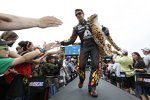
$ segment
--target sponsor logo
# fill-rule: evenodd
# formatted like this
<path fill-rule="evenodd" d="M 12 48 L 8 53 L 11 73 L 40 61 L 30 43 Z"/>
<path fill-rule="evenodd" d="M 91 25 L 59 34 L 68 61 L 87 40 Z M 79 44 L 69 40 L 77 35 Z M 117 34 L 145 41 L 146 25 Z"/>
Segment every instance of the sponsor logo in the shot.
<path fill-rule="evenodd" d="M 29 86 L 37 87 L 45 85 L 44 84 L 44 82 L 31 82 L 30 81 Z"/>

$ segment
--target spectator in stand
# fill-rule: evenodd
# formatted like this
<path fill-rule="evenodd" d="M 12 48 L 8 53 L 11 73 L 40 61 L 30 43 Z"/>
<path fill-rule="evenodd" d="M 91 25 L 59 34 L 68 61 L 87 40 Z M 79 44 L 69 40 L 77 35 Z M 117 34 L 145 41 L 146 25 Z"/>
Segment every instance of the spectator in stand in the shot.
<path fill-rule="evenodd" d="M 5 79 L 8 85 L 9 84 L 10 84 L 10 88 L 7 90 L 9 90 L 7 95 L 7 99 L 10 98 L 8 99 L 12 98 L 10 99 L 20 98 L 20 100 L 24 100 L 25 96 L 25 92 L 24 87 L 21 86 L 24 86 L 20 84 L 24 84 L 23 83 L 22 79 L 23 81 L 24 77 L 29 78 L 31 74 L 31 67 L 30 63 L 27 63 L 27 61 L 32 61 L 32 62 L 35 61 L 33 62 L 37 61 L 32 59 L 31 60 L 27 60 L 26 62 L 14 65 L 13 69 L 15 69 L 16 73 L 12 74 L 13 73 L 6 74 L 5 72 Z M 21 41 L 20 43 L 19 41 L 19 45 L 22 49 L 22 52 L 20 52 L 20 55 L 24 56 L 25 55 L 29 53 L 29 52 L 33 52 L 34 48 L 33 44 L 31 43 L 33 42 L 27 41 Z M 13 87 L 17 86 L 16 85 L 21 87 L 18 88 L 20 89 L 16 91 L 16 88 Z M 35 51 L 39 50 L 43 53 L 44 53 L 43 51 L 39 49 L 35 49 Z M 53 52 L 48 52 L 47 54 L 46 52 L 44 56 L 47 56 L 45 55 Z M 16 59 L 20 57 L 22 56 L 17 57 Z M 36 56 L 39 57 L 41 56 Z M 41 58 L 42 60 L 42 57 Z"/>
<path fill-rule="evenodd" d="M 124 83 L 124 86 L 121 87 L 125 89 L 125 91 L 129 92 L 131 91 L 129 90 L 134 88 L 134 74 L 132 70 L 133 69 L 130 69 L 129 65 L 130 67 L 133 63 L 133 59 L 129 57 L 128 56 L 128 51 L 126 50 L 122 50 L 121 53 L 121 57 L 119 58 L 114 59 L 115 62 L 120 64 L 121 70 L 121 72 L 125 72 L 126 74 L 126 78 L 123 83 Z"/>
<path fill-rule="evenodd" d="M 73 66 L 73 71 L 74 69 L 73 74 L 74 78 L 77 77 L 78 74 L 76 68 L 78 65 L 77 59 L 72 57 L 71 59 Z"/>
<path fill-rule="evenodd" d="M 19 37 L 15 32 L 11 31 L 6 31 L 2 33 L 0 37 L 1 39 L 5 39 L 4 40 L 9 42 L 8 46 L 10 47 L 14 46 L 13 45 Z"/>
<path fill-rule="evenodd" d="M 122 80 L 120 72 L 121 72 L 121 67 L 119 63 L 117 63 L 113 60 L 114 63 L 113 68 L 115 71 L 116 77 L 117 87 L 122 88 L 121 85 Z M 113 59 L 120 58 L 120 54 L 118 52 L 114 51 L 113 58 L 112 56 Z"/>
<path fill-rule="evenodd" d="M 0 41 L 0 57 L 3 59 L 0 59 L 0 63 L 3 63 L 5 64 L 5 66 L 1 66 L 4 64 L 1 64 L 0 68 L 1 70 L 0 69 L 0 74 L 4 74 L 10 67 L 24 62 L 28 60 L 30 60 L 35 57 L 38 56 L 42 55 L 43 54 L 39 51 L 41 50 L 36 50 L 28 53 L 23 56 L 21 56 L 17 58 L 10 58 L 8 57 L 9 53 L 8 44 L 7 46 L 7 41 L 1 40 Z M 32 55 L 29 55 L 30 54 Z M 4 62 L 5 61 L 7 62 Z"/>
<path fill-rule="evenodd" d="M 57 66 L 59 65 L 55 63 L 56 61 L 56 57 L 51 55 L 49 55 L 46 57 L 46 61 L 42 67 L 44 75 L 47 76 L 58 76 L 60 74 L 60 70 L 61 66 Z"/>
<path fill-rule="evenodd" d="M 65 54 L 64 53 L 60 53 L 59 56 L 59 66 L 61 66 L 60 73 L 60 74 L 64 75 L 62 74 L 65 73 L 64 79 L 64 81 L 66 76 L 68 81 L 69 79 L 70 81 L 70 77 L 68 72 L 67 69 L 65 62 L 66 61 L 65 58 Z M 66 82 L 65 80 L 64 82 Z"/>
<path fill-rule="evenodd" d="M 150 73 L 150 48 L 146 47 L 147 48 L 142 49 L 144 56 L 145 54 L 144 60 L 145 66 L 146 64 L 147 73 Z"/>
<path fill-rule="evenodd" d="M 74 72 L 74 65 L 71 60 L 72 59 L 70 59 L 67 64 L 67 68 L 70 74 Z"/>
<path fill-rule="evenodd" d="M 145 71 L 145 67 L 146 67 L 144 62 L 139 53 L 138 52 L 134 52 L 132 53 L 133 61 L 133 67 L 135 74 L 139 74 L 147 72 Z M 135 86 L 137 93 L 139 93 L 141 97 L 141 100 L 148 100 L 148 97 L 146 92 L 145 89 L 147 88 L 138 84 L 135 85 Z"/>
<path fill-rule="evenodd" d="M 42 56 L 40 55 L 44 54 L 39 51 L 41 50 L 36 50 L 28 53 L 22 56 L 20 56 L 17 58 L 10 58 L 8 57 L 9 53 L 9 51 L 8 46 L 6 41 L 2 40 L 0 40 L 0 66 L 1 64 L 0 69 L 0 77 L 1 75 L 0 80 L 0 96 L 2 100 L 5 100 L 6 92 L 6 86 L 5 81 L 3 76 L 6 72 L 8 70 L 13 66 L 29 61 L 34 58 L 38 56 Z"/>
<path fill-rule="evenodd" d="M 108 62 L 108 70 L 110 74 L 110 83 L 116 86 L 117 85 L 116 82 L 116 76 L 115 69 L 113 69 L 114 63 L 112 59 L 112 57 Z"/>
<path fill-rule="evenodd" d="M 110 69 L 110 77 L 111 83 L 117 86 L 118 87 L 120 87 L 120 75 L 121 69 L 120 64 L 113 61 L 113 59 L 111 59 L 108 64 L 109 64 L 108 69 L 109 71 Z"/>
<path fill-rule="evenodd" d="M 2 39 L 6 41 L 7 41 L 7 43 L 9 47 L 9 57 L 15 58 L 21 56 L 15 52 L 16 51 L 11 50 L 11 48 L 16 41 L 19 37 L 15 32 L 11 31 L 7 31 L 5 32 L 4 32 L 1 34 L 0 39 Z"/>
<path fill-rule="evenodd" d="M 150 48 L 147 47 L 143 49 L 142 48 L 143 54 L 146 56 L 142 59 L 144 59 L 144 62 L 146 66 L 146 70 L 149 75 L 150 73 Z M 146 92 L 149 96 L 150 94 L 150 88 L 148 87 L 146 87 Z"/>
<path fill-rule="evenodd" d="M 7 32 L 3 32 L 0 37 L 0 39 L 2 39 L 6 41 L 7 41 L 7 45 L 9 46 L 9 57 L 15 58 L 21 56 L 12 50 L 11 49 L 11 48 L 16 41 L 19 37 L 15 32 L 11 31 L 5 31 Z M 43 49 L 48 50 L 49 50 L 55 47 L 56 47 L 60 46 L 55 43 L 45 43 L 44 42 Z M 21 49 L 20 53 L 22 51 L 22 47 Z M 40 48 L 41 50 L 41 47 Z"/>
<path fill-rule="evenodd" d="M 19 46 L 16 47 L 17 54 L 20 54 L 22 52 L 22 48 Z"/>
<path fill-rule="evenodd" d="M 121 88 L 119 87 L 121 87 L 120 84 L 121 83 L 120 76 L 121 68 L 119 63 L 114 63 L 113 68 L 115 70 L 116 78 L 117 87 Z"/>
<path fill-rule="evenodd" d="M 0 13 L 0 31 L 4 31 L 17 30 L 30 28 L 37 27 L 41 28 L 52 27 L 56 27 L 62 24 L 62 21 L 59 19 L 53 16 L 47 16 L 40 18 L 30 18 L 18 16 L 8 14 Z"/>
<path fill-rule="evenodd" d="M 17 99 L 24 100 L 26 97 L 26 90 L 24 90 L 28 88 L 24 86 L 27 86 L 27 83 L 24 81 L 22 80 L 28 80 L 28 78 L 30 78 L 32 70 L 31 69 L 31 63 L 25 62 L 26 63 L 22 63 L 12 67 L 11 69 L 13 69 L 17 71 L 17 73 L 9 73 L 7 70 L 7 74 L 4 75 L 6 82 L 6 83 L 10 85 L 10 87 L 7 94 L 7 98 L 8 100 L 11 99 L 15 99 L 13 100 Z M 32 42 L 28 41 L 22 41 L 18 43 L 21 48 L 22 48 L 22 52 L 20 52 L 20 55 L 23 55 L 29 52 L 33 51 L 33 46 Z M 17 89 L 16 90 L 16 85 L 19 88 Z"/>

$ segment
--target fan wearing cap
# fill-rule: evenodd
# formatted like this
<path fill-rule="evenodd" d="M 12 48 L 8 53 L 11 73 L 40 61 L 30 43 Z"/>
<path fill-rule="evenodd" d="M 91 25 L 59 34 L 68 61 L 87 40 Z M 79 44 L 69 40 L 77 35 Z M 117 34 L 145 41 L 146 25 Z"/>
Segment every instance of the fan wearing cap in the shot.
<path fill-rule="evenodd" d="M 145 55 L 144 59 L 143 59 L 145 64 L 147 68 L 147 73 L 150 73 L 150 48 L 146 47 L 146 48 L 140 50 L 142 50 L 144 55 Z"/>
<path fill-rule="evenodd" d="M 121 53 L 122 56 L 127 56 L 128 55 L 128 51 L 126 50 L 122 50 Z"/>
<path fill-rule="evenodd" d="M 119 58 L 114 59 L 115 62 L 120 64 L 121 70 L 121 72 L 125 72 L 126 76 L 126 80 L 123 81 L 124 85 L 123 88 L 128 92 L 129 92 L 131 87 L 132 89 L 134 85 L 133 81 L 134 83 L 134 74 L 132 70 L 132 68 L 131 70 L 129 66 L 132 66 L 133 62 L 133 59 L 128 56 L 128 51 L 126 50 L 122 50 L 121 53 L 121 57 Z"/>

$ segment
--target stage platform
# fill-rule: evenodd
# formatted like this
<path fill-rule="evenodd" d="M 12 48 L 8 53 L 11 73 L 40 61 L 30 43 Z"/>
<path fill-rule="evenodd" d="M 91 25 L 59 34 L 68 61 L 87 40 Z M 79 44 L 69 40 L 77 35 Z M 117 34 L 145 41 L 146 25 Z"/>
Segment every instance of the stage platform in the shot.
<path fill-rule="evenodd" d="M 107 81 L 101 79 L 99 82 L 99 84 L 97 88 L 97 90 L 98 94 L 99 94 L 97 98 L 94 98 L 88 95 L 88 89 L 89 73 L 87 70 L 86 74 L 86 78 L 87 77 L 84 85 L 82 89 L 81 89 L 77 87 L 78 81 L 78 77 L 74 80 L 71 82 L 57 93 L 48 100 L 140 100 L 140 99 L 120 89 L 115 86 L 114 86 L 108 82 L 105 82 Z"/>

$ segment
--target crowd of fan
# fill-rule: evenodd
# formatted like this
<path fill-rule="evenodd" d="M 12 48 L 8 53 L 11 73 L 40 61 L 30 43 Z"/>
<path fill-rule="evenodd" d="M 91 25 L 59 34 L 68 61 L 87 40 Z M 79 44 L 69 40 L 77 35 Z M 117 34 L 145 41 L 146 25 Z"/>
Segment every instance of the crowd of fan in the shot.
<path fill-rule="evenodd" d="M 102 78 L 103 78 L 108 81 L 112 84 L 124 90 L 141 98 L 141 100 L 149 100 L 148 96 L 150 95 L 150 84 L 148 80 L 150 80 L 150 76 L 149 78 L 150 72 L 150 48 L 147 47 L 143 49 L 140 49 L 144 52 L 142 53 L 146 56 L 142 58 L 138 52 L 133 52 L 131 58 L 129 55 L 128 57 L 128 52 L 127 50 L 123 50 L 119 53 L 115 54 L 112 56 L 111 57 L 109 56 L 104 57 L 104 63 L 105 63 L 102 69 L 103 69 L 103 71 Z M 144 77 L 142 78 L 137 78 L 142 75 L 148 76 L 146 77 L 145 77 L 147 80 L 145 85 L 139 84 L 138 85 L 139 80 L 140 82 L 144 82 L 143 79 L 144 81 Z"/>
<path fill-rule="evenodd" d="M 8 49 L 10 48 L 11 50 L 11 47 L 19 37 L 15 32 L 11 31 L 7 31 L 3 33 L 2 32 L 0 43 L 0 49 L 5 50 L 10 52 L 7 54 L 13 58 L 23 56 L 33 51 L 39 50 L 42 54 L 36 56 L 31 59 L 33 60 L 26 61 L 20 64 L 17 64 L 12 67 L 4 70 L 7 70 L 5 74 L 1 74 L 1 82 L 3 82 L 3 87 L 0 88 L 1 96 L 4 100 L 8 100 L 17 98 L 30 100 L 33 99 L 33 94 L 32 97 L 28 90 L 29 89 L 29 85 L 30 79 L 34 79 L 34 77 L 39 77 L 39 79 L 42 77 L 52 77 L 47 79 L 52 82 L 48 83 L 47 84 L 47 88 L 45 89 L 49 90 L 53 80 L 55 79 L 54 84 L 55 82 L 55 88 L 57 92 L 61 87 L 66 85 L 76 77 L 77 77 L 78 66 L 78 62 L 77 58 L 74 58 L 70 56 L 65 56 L 63 49 L 58 50 L 54 51 L 47 51 L 49 50 L 56 47 L 60 47 L 61 46 L 56 43 L 50 43 L 46 44 L 45 43 L 43 47 L 36 46 L 30 41 L 21 41 L 19 42 L 17 47 L 16 48 L 17 53 Z M 114 85 L 130 93 L 138 93 L 142 100 L 148 100 L 148 95 L 150 94 L 150 90 L 149 87 L 142 86 L 138 84 L 134 84 L 136 83 L 135 78 L 136 75 L 143 74 L 149 74 L 150 56 L 150 49 L 148 48 L 141 49 L 146 56 L 143 59 L 138 52 L 133 52 L 131 57 L 128 56 L 128 51 L 124 50 L 119 54 L 115 54 L 114 56 L 110 57 L 104 57 L 104 65 L 102 69 L 103 74 L 102 78 L 108 80 Z M 47 94 L 47 99 L 50 95 L 49 92 L 42 92 Z M 90 62 L 89 60 L 87 65 L 88 66 L 90 66 Z M 61 79 L 63 82 L 59 82 Z M 15 89 L 17 85 L 18 89 Z M 2 56 L 1 59 L 3 58 Z"/>
<path fill-rule="evenodd" d="M 1 84 L 0 89 L 0 96 L 2 100 L 17 100 L 34 100 L 33 97 L 31 99 L 31 95 L 29 92 L 29 83 L 31 78 L 31 80 L 38 77 L 40 81 L 41 76 L 42 77 L 51 77 L 52 78 L 47 78 L 49 82 L 50 81 L 54 80 L 52 79 L 58 79 L 55 83 L 56 87 L 56 90 L 65 85 L 66 85 L 76 77 L 77 77 L 77 74 L 75 66 L 77 65 L 77 58 L 69 57 L 71 56 L 65 57 L 64 51 L 62 49 L 53 51 L 50 51 L 50 49 L 59 47 L 61 46 L 56 43 L 52 43 L 44 44 L 44 46 L 43 47 L 35 46 L 34 45 L 31 41 L 21 41 L 19 42 L 17 47 L 16 48 L 17 52 L 11 51 L 11 47 L 19 37 L 15 32 L 11 31 L 7 31 L 3 33 L 2 33 L 0 38 L 0 47 L 1 53 L 5 56 L 0 58 L 1 60 L 4 58 L 6 59 L 8 55 L 13 58 L 15 58 L 22 59 L 18 57 L 24 57 L 26 60 L 21 63 L 7 66 L 5 61 L 0 64 L 5 66 L 1 68 L 0 74 L 1 74 L 0 80 Z M 33 51 L 37 51 L 41 53 L 35 56 L 30 54 L 30 53 L 35 52 Z M 59 87 L 59 80 L 63 80 L 63 85 L 62 83 Z M 47 83 L 48 90 L 52 84 Z M 47 94 L 47 98 L 48 96 L 50 94 Z M 26 54 L 27 55 L 29 56 L 27 58 Z M 60 78 L 60 76 L 64 76 Z M 45 93 L 45 92 L 46 91 L 42 92 Z M 9 67 L 12 66 L 11 68 Z M 5 72 L 4 74 L 2 73 Z"/>

